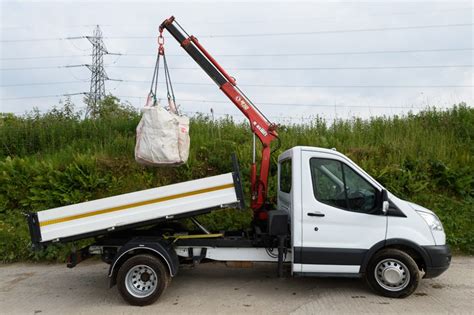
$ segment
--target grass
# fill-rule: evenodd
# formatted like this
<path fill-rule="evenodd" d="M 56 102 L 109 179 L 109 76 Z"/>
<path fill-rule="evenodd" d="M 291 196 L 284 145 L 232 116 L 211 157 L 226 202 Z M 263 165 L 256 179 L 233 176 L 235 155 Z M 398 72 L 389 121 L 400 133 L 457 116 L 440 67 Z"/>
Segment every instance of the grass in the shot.
<path fill-rule="evenodd" d="M 34 253 L 29 250 L 29 236 L 22 213 L 40 210 L 222 173 L 231 171 L 230 154 L 236 152 L 241 164 L 244 179 L 248 180 L 251 155 L 251 133 L 246 123 L 236 123 L 230 118 L 213 121 L 205 115 L 191 119 L 191 150 L 188 164 L 175 168 L 153 168 L 140 166 L 134 161 L 135 129 L 140 117 L 133 109 L 123 105 L 114 97 L 109 97 L 103 103 L 97 119 L 82 119 L 69 101 L 44 115 L 34 112 L 21 117 L 10 115 L 0 115 L 0 261 L 12 261 L 30 259 L 62 260 L 68 247 L 52 246 L 43 252 Z M 286 125 L 279 128 L 282 145 L 273 156 L 269 196 L 276 196 L 276 160 L 279 153 L 296 145 L 304 145 L 334 148 L 348 156 L 399 197 L 421 204 L 435 211 L 444 223 L 449 243 L 456 251 L 474 254 L 474 164 L 472 159 L 474 148 L 474 110 L 462 104 L 444 111 L 430 109 L 414 115 L 375 118 L 368 120 L 357 119 L 336 121 L 330 124 L 319 117 L 304 125 Z M 216 211 L 199 219 L 211 229 L 218 230 L 246 227 L 250 221 L 250 211 L 229 211 Z M 248 197 L 248 182 L 244 182 L 245 192 Z"/>

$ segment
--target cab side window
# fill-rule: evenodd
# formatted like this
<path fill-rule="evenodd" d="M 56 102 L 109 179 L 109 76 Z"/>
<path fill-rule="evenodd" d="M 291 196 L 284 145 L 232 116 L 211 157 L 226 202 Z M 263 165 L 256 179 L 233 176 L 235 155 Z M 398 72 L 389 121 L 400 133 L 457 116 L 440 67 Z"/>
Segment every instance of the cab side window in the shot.
<path fill-rule="evenodd" d="M 347 166 L 348 165 L 343 164 L 343 171 L 345 179 L 346 187 L 346 191 L 348 203 L 348 208 L 352 210 L 365 213 L 370 212 L 375 209 L 376 205 L 376 196 L 377 190 L 363 178 L 353 170 Z"/>
<path fill-rule="evenodd" d="M 280 164 L 280 191 L 286 193 L 290 193 L 291 189 L 291 182 L 292 178 L 291 171 L 291 159 L 283 160 Z"/>
<path fill-rule="evenodd" d="M 347 208 L 347 202 L 344 190 L 344 184 L 341 163 L 331 160 L 313 159 L 310 160 L 313 190 L 316 199 L 326 204 L 340 208 Z"/>
<path fill-rule="evenodd" d="M 339 161 L 328 159 L 311 158 L 310 165 L 313 188 L 314 195 L 317 200 L 323 203 L 342 209 L 356 212 L 369 213 L 373 212 L 376 207 L 376 200 L 377 190 L 361 176 L 345 164 Z"/>

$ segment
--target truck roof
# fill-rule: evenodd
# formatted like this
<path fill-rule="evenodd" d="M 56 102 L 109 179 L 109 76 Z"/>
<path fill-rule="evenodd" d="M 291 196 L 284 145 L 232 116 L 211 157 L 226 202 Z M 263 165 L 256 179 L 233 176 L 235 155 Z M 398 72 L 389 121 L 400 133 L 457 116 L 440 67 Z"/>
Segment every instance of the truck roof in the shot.
<path fill-rule="evenodd" d="M 295 151 L 304 151 L 319 152 L 333 154 L 337 155 L 341 157 L 346 157 L 345 155 L 337 151 L 335 148 L 331 149 L 324 148 L 320 147 L 306 146 L 296 146 L 289 149 L 280 154 L 279 159 L 280 160 L 288 157 L 293 155 Z"/>
<path fill-rule="evenodd" d="M 280 162 L 285 159 L 290 158 L 298 154 L 294 154 L 303 152 L 301 151 L 312 152 L 316 152 L 329 154 L 340 157 L 342 161 L 345 160 L 347 164 L 353 168 L 358 170 L 358 172 L 365 175 L 367 179 L 377 186 L 381 189 L 385 187 L 382 185 L 369 174 L 354 162 L 348 157 L 342 153 L 339 152 L 335 149 L 330 149 L 318 147 L 306 146 L 296 146 L 292 148 L 285 151 L 278 157 L 278 161 Z"/>

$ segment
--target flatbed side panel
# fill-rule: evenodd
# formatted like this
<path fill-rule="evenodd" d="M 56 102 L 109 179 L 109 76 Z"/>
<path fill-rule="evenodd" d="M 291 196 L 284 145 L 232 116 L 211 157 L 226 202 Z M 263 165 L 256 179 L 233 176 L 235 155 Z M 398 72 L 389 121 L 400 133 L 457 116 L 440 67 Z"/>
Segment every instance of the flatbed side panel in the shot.
<path fill-rule="evenodd" d="M 232 172 L 226 174 L 145 190 L 96 200 L 42 211 L 37 213 L 41 236 L 41 242 L 47 242 L 53 240 L 89 233 L 101 230 L 106 230 L 164 217 L 171 217 L 203 209 L 214 208 L 223 205 L 239 203 Z"/>

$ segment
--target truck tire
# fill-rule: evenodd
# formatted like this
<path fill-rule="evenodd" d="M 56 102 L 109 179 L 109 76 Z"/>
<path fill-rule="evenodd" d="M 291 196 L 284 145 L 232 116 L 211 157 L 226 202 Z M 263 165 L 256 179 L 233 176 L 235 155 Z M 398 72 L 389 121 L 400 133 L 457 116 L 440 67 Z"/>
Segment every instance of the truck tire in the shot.
<path fill-rule="evenodd" d="M 118 270 L 117 279 L 117 287 L 123 299 L 132 305 L 143 306 L 154 303 L 160 296 L 166 288 L 170 279 L 170 277 L 165 267 L 161 261 L 154 256 L 145 254 L 140 254 L 130 258 L 124 262 Z"/>
<path fill-rule="evenodd" d="M 404 298 L 412 294 L 418 286 L 420 279 L 420 273 L 417 264 L 409 254 L 397 249 L 384 249 L 374 255 L 367 266 L 366 275 L 366 279 L 369 286 L 376 292 L 383 296 L 394 298 Z"/>

